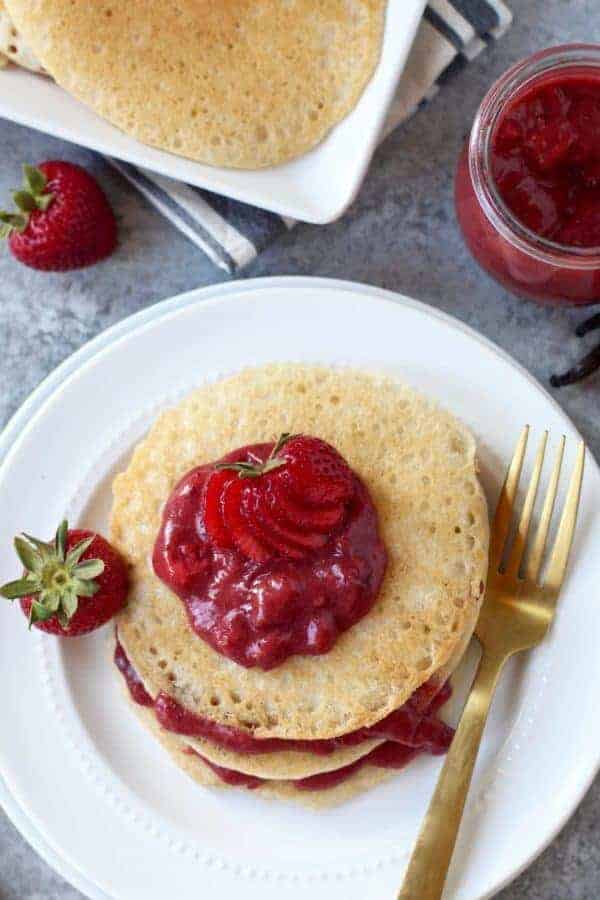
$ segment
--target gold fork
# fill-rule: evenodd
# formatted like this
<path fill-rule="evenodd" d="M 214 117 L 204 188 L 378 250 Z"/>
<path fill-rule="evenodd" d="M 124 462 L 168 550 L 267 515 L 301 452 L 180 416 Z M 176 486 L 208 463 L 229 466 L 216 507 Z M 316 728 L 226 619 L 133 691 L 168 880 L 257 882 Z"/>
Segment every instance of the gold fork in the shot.
<path fill-rule="evenodd" d="M 559 593 L 564 579 L 576 524 L 585 460 L 585 445 L 581 441 L 554 544 L 542 580 L 540 576 L 557 493 L 565 445 L 564 435 L 561 440 L 543 506 L 540 521 L 532 542 L 527 541 L 549 434 L 543 434 L 512 546 L 503 565 L 529 433 L 528 425 L 523 431 L 508 471 L 495 514 L 491 535 L 488 587 L 476 630 L 482 649 L 481 661 L 457 730 L 412 854 L 398 900 L 440 900 L 455 845 L 478 751 L 497 682 L 507 660 L 515 653 L 532 648 L 543 640 L 553 620 Z"/>

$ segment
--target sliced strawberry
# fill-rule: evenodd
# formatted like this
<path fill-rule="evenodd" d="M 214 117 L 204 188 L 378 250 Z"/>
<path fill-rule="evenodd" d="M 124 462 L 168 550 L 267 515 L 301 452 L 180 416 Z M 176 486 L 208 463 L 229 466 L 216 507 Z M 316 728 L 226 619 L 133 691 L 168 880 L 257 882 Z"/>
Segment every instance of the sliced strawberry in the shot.
<path fill-rule="evenodd" d="M 243 514 L 241 509 L 242 499 L 248 490 L 249 485 L 239 478 L 235 476 L 226 486 L 222 495 L 221 505 L 224 524 L 237 548 L 248 557 L 258 562 L 264 562 L 273 555 L 264 545 Z"/>
<path fill-rule="evenodd" d="M 213 471 L 207 481 L 203 501 L 203 513 L 205 526 L 209 536 L 217 546 L 230 549 L 235 545 L 232 538 L 224 523 L 221 505 L 222 497 L 226 486 L 236 478 L 235 473 L 229 470 Z"/>
<path fill-rule="evenodd" d="M 311 507 L 299 502 L 285 487 L 279 479 L 276 472 L 269 498 L 271 510 L 276 519 L 285 521 L 290 525 L 305 530 L 325 533 L 329 533 L 341 524 L 345 511 L 344 505 L 340 503 L 331 506 Z"/>
<path fill-rule="evenodd" d="M 321 439 L 303 435 L 299 435 L 289 439 L 283 448 L 280 455 L 286 459 L 286 466 L 280 470 L 281 479 L 292 494 L 302 503 L 319 506 L 342 503 L 350 499 L 354 490 L 354 477 L 343 457 L 330 445 Z"/>
<path fill-rule="evenodd" d="M 208 479 L 204 495 L 204 520 L 207 533 L 216 546 L 239 549 L 251 558 L 261 562 L 275 554 L 297 559 L 326 545 L 333 530 L 340 526 L 346 513 L 346 505 L 356 491 L 356 480 L 345 462 L 335 449 L 318 438 L 283 434 L 274 445 L 261 445 L 236 451 L 225 457 Z"/>
<path fill-rule="evenodd" d="M 256 508 L 259 497 L 259 492 L 254 484 L 244 495 L 243 508 L 243 514 L 261 543 L 270 548 L 273 554 L 294 559 L 301 559 L 305 557 L 306 550 L 290 543 L 276 534 L 259 518 Z"/>
<path fill-rule="evenodd" d="M 275 519 L 270 510 L 266 492 L 258 488 L 248 495 L 248 503 L 245 509 L 247 518 L 252 522 L 257 522 L 269 541 L 274 540 L 283 544 L 287 548 L 288 556 L 290 550 L 298 549 L 306 551 L 321 549 L 327 542 L 329 536 L 315 532 L 303 532 L 295 528 L 289 528 Z"/>
<path fill-rule="evenodd" d="M 252 523 L 252 529 L 257 535 L 262 544 L 270 548 L 273 554 L 280 556 L 298 560 L 303 559 L 306 555 L 306 550 L 298 548 L 285 540 L 279 537 L 271 531 L 259 521 L 255 516 Z"/>

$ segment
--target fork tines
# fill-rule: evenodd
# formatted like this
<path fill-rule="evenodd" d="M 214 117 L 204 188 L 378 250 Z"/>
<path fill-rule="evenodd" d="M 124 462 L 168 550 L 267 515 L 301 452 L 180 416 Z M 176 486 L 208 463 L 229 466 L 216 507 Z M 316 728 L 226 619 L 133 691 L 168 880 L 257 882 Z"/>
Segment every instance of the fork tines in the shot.
<path fill-rule="evenodd" d="M 556 501 L 567 438 L 563 435 L 560 440 L 535 536 L 528 547 L 528 538 L 546 454 L 549 432 L 544 432 L 536 455 L 527 491 L 512 543 L 507 552 L 514 517 L 517 495 L 528 444 L 530 428 L 525 426 L 519 440 L 499 500 L 492 529 L 490 553 L 490 568 L 515 578 L 519 576 L 530 582 L 538 582 L 545 556 L 547 541 Z M 544 587 L 558 590 L 563 580 L 573 539 L 581 491 L 585 458 L 585 444 L 580 440 L 575 463 L 556 536 L 544 574 Z"/>

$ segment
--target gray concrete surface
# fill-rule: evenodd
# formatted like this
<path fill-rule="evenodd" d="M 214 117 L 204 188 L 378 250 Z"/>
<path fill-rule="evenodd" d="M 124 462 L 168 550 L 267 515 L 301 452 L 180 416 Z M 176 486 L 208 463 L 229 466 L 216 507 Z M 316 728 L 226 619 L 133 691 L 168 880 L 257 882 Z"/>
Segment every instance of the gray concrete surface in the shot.
<path fill-rule="evenodd" d="M 459 149 L 480 99 L 492 80 L 514 61 L 541 47 L 569 40 L 588 40 L 600 26 L 599 0 L 511 0 L 517 18 L 509 34 L 444 88 L 436 100 L 386 141 L 377 154 L 359 198 L 343 220 L 328 227 L 299 226 L 264 254 L 243 276 L 290 274 L 332 276 L 368 282 L 417 297 L 464 320 L 507 350 L 543 382 L 551 371 L 566 367 L 593 338 L 580 342 L 573 337 L 574 326 L 586 313 L 539 307 L 511 297 L 479 271 L 463 246 L 455 221 L 452 202 L 453 169 Z M 106 188 L 120 220 L 121 248 L 108 262 L 83 272 L 64 275 L 38 274 L 19 265 L 0 248 L 0 426 L 47 373 L 76 348 L 114 322 L 165 297 L 225 278 L 115 173 L 90 153 L 0 120 L 0 198 L 4 198 L 20 176 L 20 163 L 54 157 L 74 159 L 91 168 Z M 596 900 L 600 895 L 600 784 L 598 780 L 562 834 L 529 870 L 499 896 L 504 900 Z M 81 896 L 42 862 L 0 813 L 0 900 L 73 900 Z M 600 458 L 600 376 L 555 394 Z"/>

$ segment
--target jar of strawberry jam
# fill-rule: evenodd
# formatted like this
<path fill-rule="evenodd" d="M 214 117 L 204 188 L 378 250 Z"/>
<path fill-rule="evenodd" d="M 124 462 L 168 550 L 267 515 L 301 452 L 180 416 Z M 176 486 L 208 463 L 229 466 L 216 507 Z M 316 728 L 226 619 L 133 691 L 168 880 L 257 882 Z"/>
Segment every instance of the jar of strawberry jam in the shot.
<path fill-rule="evenodd" d="M 600 301 L 600 45 L 564 45 L 545 50 L 515 65 L 493 85 L 480 106 L 468 143 L 459 159 L 455 189 L 457 216 L 467 244 L 480 265 L 512 292 L 538 301 L 584 305 Z"/>

